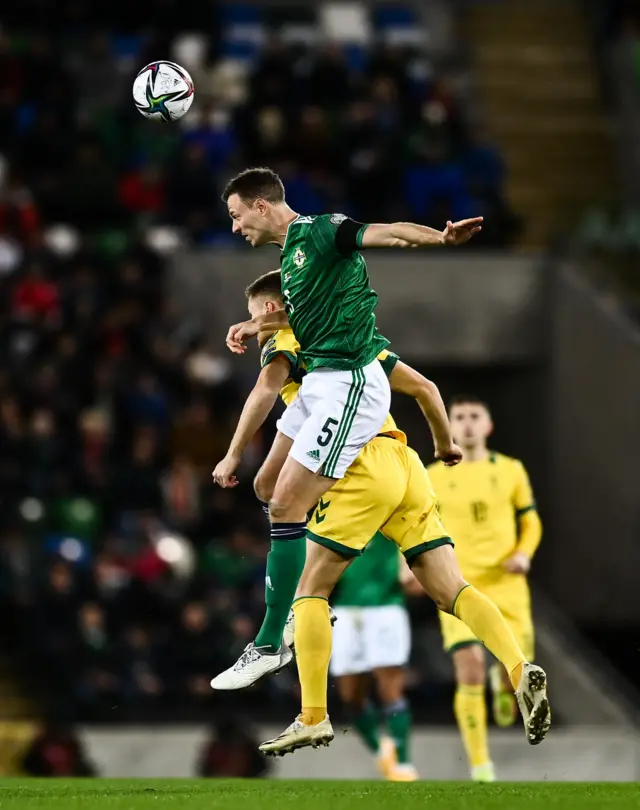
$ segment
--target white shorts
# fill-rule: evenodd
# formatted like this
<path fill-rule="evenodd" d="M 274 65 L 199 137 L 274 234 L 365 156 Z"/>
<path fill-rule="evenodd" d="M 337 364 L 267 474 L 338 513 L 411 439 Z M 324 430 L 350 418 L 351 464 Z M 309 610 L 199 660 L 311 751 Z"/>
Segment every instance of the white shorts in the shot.
<path fill-rule="evenodd" d="M 335 607 L 337 620 L 333 629 L 333 647 L 330 669 L 332 676 L 337 676 L 366 673 L 378 668 L 403 666 L 408 662 L 411 648 L 411 634 L 409 617 L 405 608 L 398 604 L 378 607 Z"/>
<path fill-rule="evenodd" d="M 362 369 L 351 371 L 340 371 L 324 368 L 316 369 L 305 376 L 297 397 L 287 408 L 277 424 L 278 430 L 294 442 L 289 455 L 309 470 L 336 479 L 342 478 L 364 445 L 378 434 L 389 412 L 391 395 L 388 379 L 379 361 L 375 360 Z"/>

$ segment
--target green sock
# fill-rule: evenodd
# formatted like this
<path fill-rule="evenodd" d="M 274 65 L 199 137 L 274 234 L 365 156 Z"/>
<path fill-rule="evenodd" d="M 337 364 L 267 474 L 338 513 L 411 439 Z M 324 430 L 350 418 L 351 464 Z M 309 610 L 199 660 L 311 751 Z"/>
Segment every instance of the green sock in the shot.
<path fill-rule="evenodd" d="M 284 539 L 271 540 L 271 548 L 267 557 L 265 595 L 266 614 L 255 640 L 256 646 L 269 648 L 270 652 L 276 652 L 281 646 L 284 627 L 294 598 L 298 582 L 304 566 L 306 546 L 305 524 L 301 524 L 301 536 L 296 537 L 292 534 Z M 277 526 L 290 526 L 299 524 L 273 524 Z"/>
<path fill-rule="evenodd" d="M 380 747 L 379 724 L 379 717 L 376 709 L 372 704 L 367 703 L 361 712 L 353 716 L 352 720 L 352 724 L 367 748 L 375 754 L 377 754 Z"/>
<path fill-rule="evenodd" d="M 384 711 L 388 733 L 395 743 L 397 760 L 399 764 L 406 764 L 410 762 L 410 756 L 409 749 L 412 724 L 412 716 L 406 699 L 402 698 L 396 702 L 385 706 Z"/>

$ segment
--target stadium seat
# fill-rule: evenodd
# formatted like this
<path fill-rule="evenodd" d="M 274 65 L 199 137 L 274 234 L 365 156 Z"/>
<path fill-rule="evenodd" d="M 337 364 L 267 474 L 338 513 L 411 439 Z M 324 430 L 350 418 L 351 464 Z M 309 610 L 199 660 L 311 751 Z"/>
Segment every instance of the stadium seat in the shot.
<path fill-rule="evenodd" d="M 364 45 L 371 43 L 372 39 L 372 32 L 368 12 L 364 4 L 357 2 L 329 2 L 322 5 L 319 12 L 319 19 L 320 27 L 327 39 L 340 42 L 358 43 Z"/>
<path fill-rule="evenodd" d="M 243 60 L 252 60 L 256 58 L 266 38 L 266 30 L 264 24 L 262 10 L 256 6 L 242 4 L 221 6 L 219 17 L 222 31 L 220 52 L 221 56 Z"/>

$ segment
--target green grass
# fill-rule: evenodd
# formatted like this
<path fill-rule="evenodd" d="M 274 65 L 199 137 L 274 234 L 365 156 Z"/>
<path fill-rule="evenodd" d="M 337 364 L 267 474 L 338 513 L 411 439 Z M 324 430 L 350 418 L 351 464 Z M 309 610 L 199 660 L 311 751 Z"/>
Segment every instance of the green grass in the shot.
<path fill-rule="evenodd" d="M 552 810 L 606 810 L 610 808 L 640 808 L 640 784 L 526 783 L 475 785 L 468 783 L 428 783 L 398 784 L 379 782 L 277 781 L 157 780 L 39 780 L 7 779 L 0 783 L 0 808 L 75 810 L 159 810 L 170 807 L 182 810 L 299 810 L 449 810 Z"/>

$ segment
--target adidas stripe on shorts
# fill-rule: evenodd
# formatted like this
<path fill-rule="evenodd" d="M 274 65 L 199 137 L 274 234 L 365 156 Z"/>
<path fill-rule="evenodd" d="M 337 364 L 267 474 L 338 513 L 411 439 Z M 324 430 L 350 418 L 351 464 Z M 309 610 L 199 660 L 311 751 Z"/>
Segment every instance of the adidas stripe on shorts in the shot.
<path fill-rule="evenodd" d="M 341 371 L 325 368 L 316 369 L 305 376 L 297 397 L 287 408 L 277 424 L 278 430 L 294 441 L 290 455 L 309 470 L 336 479 L 341 479 L 364 445 L 379 433 L 389 412 L 391 395 L 388 379 L 378 359 L 363 368 L 351 371 Z"/>

